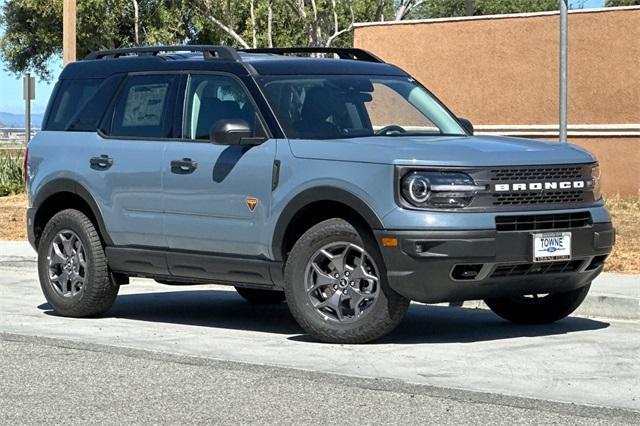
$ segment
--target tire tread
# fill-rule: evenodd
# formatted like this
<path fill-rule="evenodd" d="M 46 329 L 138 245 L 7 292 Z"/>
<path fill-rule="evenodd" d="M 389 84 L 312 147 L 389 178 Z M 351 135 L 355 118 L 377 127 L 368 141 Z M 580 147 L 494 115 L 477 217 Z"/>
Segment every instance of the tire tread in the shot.
<path fill-rule="evenodd" d="M 110 309 L 114 302 L 120 286 L 111 278 L 106 257 L 100 236 L 91 220 L 83 213 L 74 209 L 65 209 L 54 215 L 45 226 L 38 249 L 38 257 L 41 286 L 49 303 L 58 314 L 70 317 L 90 317 L 102 315 Z M 71 228 L 82 240 L 83 234 L 87 241 L 83 241 L 88 258 L 89 267 L 85 277 L 84 289 L 81 296 L 75 304 L 60 303 L 56 300 L 57 296 L 48 289 L 48 278 L 45 274 L 48 266 L 46 261 L 48 246 L 52 238 L 63 228 Z"/>
<path fill-rule="evenodd" d="M 403 318 L 409 305 L 410 301 L 393 291 L 386 282 L 386 270 L 380 255 L 374 250 L 378 248 L 372 246 L 372 237 L 368 242 L 366 232 L 360 232 L 346 220 L 334 218 L 323 221 L 307 230 L 294 245 L 285 265 L 285 292 L 288 304 L 292 314 L 302 328 L 314 337 L 324 342 L 331 343 L 365 343 L 373 341 L 385 335 L 395 328 Z M 343 238 L 361 238 L 370 255 L 374 256 L 379 269 L 381 290 L 377 304 L 387 302 L 386 308 L 371 312 L 366 317 L 368 322 L 357 327 L 344 328 L 333 325 L 329 321 L 323 322 L 317 320 L 311 315 L 318 315 L 314 312 L 308 312 L 296 302 L 292 286 L 301 284 L 295 277 L 296 268 L 306 264 L 308 260 L 305 256 L 305 249 L 312 245 L 317 244 L 328 236 L 339 236 Z"/>

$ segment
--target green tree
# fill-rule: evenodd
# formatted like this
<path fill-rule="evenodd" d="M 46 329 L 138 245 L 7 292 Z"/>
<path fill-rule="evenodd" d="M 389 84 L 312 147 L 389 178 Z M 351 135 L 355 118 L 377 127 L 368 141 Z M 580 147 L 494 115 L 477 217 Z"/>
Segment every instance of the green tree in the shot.
<path fill-rule="evenodd" d="M 630 6 L 639 5 L 640 5 L 640 0 L 606 0 L 605 5 L 607 7 Z"/>
<path fill-rule="evenodd" d="M 240 47 L 290 46 L 300 45 L 321 46 L 352 46 L 352 30 L 354 22 L 429 18 L 465 15 L 469 6 L 475 15 L 556 10 L 559 0 L 463 0 L 78 0 L 77 56 L 81 57 L 94 50 L 142 45 L 173 44 L 224 44 Z M 19 74 L 30 71 L 45 79 L 51 79 L 48 62 L 62 52 L 62 0 L 6 0 L 0 12 L 0 23 L 5 31 L 0 40 L 0 56 L 11 73 Z M 608 3 L 625 2 L 630 0 L 608 0 Z"/>
<path fill-rule="evenodd" d="M 558 10 L 559 6 L 558 0 L 471 0 L 471 7 L 474 15 L 483 15 L 534 12 L 554 10 Z M 414 1 L 418 5 L 411 8 L 407 14 L 401 18 L 403 19 L 441 18 L 442 17 L 463 16 L 467 15 L 467 0 L 426 0 L 424 1 Z"/>
<path fill-rule="evenodd" d="M 139 2 L 127 0 L 80 0 L 77 5 L 77 56 L 81 57 L 94 50 L 136 45 L 135 30 L 137 26 L 142 37 L 138 43 L 176 43 L 186 40 L 189 35 L 186 1 L 146 1 L 140 5 L 138 14 L 139 23 L 134 22 L 134 6 Z M 4 28 L 4 34 L 0 39 L 0 54 L 10 72 L 17 74 L 30 71 L 45 79 L 51 78 L 47 65 L 51 58 L 61 55 L 62 45 L 62 0 L 6 0 L 0 16 L 0 23 Z"/>

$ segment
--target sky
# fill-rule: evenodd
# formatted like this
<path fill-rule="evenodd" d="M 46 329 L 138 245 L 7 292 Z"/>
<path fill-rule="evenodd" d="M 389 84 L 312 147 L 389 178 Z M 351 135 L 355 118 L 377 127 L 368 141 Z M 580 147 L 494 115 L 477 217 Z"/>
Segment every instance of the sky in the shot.
<path fill-rule="evenodd" d="M 0 112 L 6 112 L 19 114 L 23 112 L 24 108 L 24 102 L 22 98 L 22 78 L 9 74 L 6 70 L 5 64 L 0 61 Z M 49 97 L 53 88 L 54 81 L 49 83 L 40 80 L 36 78 L 36 98 L 32 104 L 32 113 L 40 113 L 44 112 Z M 54 80 L 62 69 L 62 61 L 58 58 L 51 62 L 51 69 Z M 602 7 L 605 0 L 585 0 L 583 7 L 588 8 Z M 5 0 L 0 0 L 0 8 L 4 5 Z M 572 1 L 572 3 L 581 3 L 578 1 Z M 0 28 L 0 34 L 4 31 Z"/>

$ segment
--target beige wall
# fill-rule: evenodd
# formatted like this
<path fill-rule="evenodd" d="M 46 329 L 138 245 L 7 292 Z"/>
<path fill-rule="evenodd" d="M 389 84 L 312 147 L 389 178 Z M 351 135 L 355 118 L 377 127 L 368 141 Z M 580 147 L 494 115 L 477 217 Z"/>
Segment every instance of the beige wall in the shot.
<path fill-rule="evenodd" d="M 516 125 L 520 126 L 558 124 L 558 68 L 559 18 L 557 14 L 522 14 L 503 18 L 469 18 L 397 24 L 358 26 L 355 31 L 354 45 L 371 51 L 386 61 L 399 65 L 427 86 L 457 114 L 467 118 L 477 125 Z M 640 8 L 588 10 L 569 14 L 569 120 L 570 124 L 635 124 L 640 130 Z M 640 190 L 640 132 L 624 137 L 571 139 L 595 153 L 603 166 L 605 191 L 609 193 L 638 194 Z"/>
<path fill-rule="evenodd" d="M 579 145 L 596 155 L 599 161 L 601 172 L 601 179 L 602 189 L 605 194 L 610 195 L 619 194 L 624 196 L 633 195 L 640 195 L 640 138 L 569 138 L 569 142 Z"/>

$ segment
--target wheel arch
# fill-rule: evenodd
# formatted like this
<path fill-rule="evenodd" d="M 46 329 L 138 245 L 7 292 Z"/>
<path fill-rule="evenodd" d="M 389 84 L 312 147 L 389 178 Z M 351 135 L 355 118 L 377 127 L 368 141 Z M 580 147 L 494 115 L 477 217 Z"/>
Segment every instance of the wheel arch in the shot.
<path fill-rule="evenodd" d="M 37 194 L 33 201 L 32 208 L 34 213 L 33 221 L 30 225 L 32 229 L 36 246 L 38 244 L 41 233 L 49 219 L 58 212 L 68 208 L 74 208 L 79 210 L 89 217 L 89 218 L 97 228 L 104 243 L 108 245 L 114 245 L 106 230 L 101 212 L 91 193 L 82 185 L 72 179 L 64 178 L 58 178 L 47 183 L 37 191 Z"/>
<path fill-rule="evenodd" d="M 370 229 L 383 229 L 383 223 L 371 207 L 359 197 L 351 192 L 340 188 L 328 186 L 321 186 L 306 189 L 291 199 L 284 208 L 275 226 L 272 243 L 272 252 L 276 261 L 284 260 L 288 252 L 295 242 L 307 229 L 323 220 L 334 217 L 339 217 L 366 226 Z"/>

